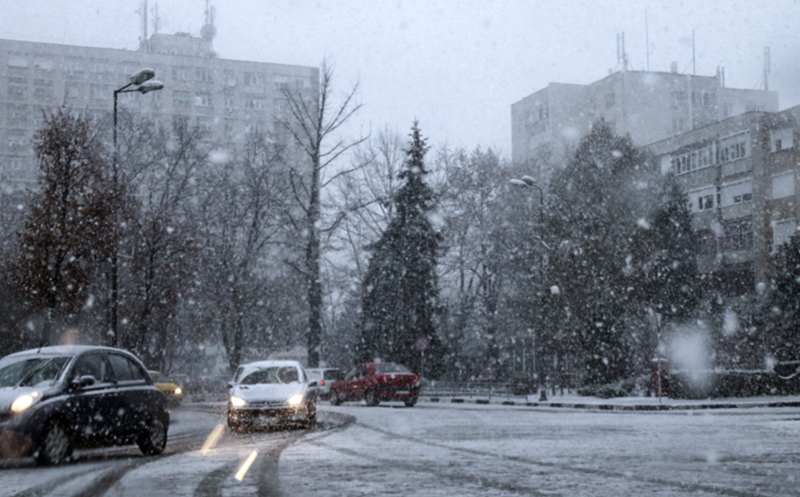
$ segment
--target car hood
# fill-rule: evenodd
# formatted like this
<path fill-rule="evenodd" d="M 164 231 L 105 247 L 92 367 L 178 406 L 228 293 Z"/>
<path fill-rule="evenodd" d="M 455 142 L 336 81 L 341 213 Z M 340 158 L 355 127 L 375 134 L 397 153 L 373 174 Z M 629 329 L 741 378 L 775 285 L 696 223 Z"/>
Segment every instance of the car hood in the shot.
<path fill-rule="evenodd" d="M 4 387 L 0 388 L 0 413 L 5 413 L 9 412 L 13 402 L 19 397 L 37 390 L 36 388 L 30 387 Z"/>
<path fill-rule="evenodd" d="M 245 385 L 238 385 L 233 388 L 232 395 L 239 397 L 250 402 L 257 401 L 283 401 L 296 394 L 306 392 L 306 385 L 301 383 L 293 383 L 291 384 L 267 384 Z"/>

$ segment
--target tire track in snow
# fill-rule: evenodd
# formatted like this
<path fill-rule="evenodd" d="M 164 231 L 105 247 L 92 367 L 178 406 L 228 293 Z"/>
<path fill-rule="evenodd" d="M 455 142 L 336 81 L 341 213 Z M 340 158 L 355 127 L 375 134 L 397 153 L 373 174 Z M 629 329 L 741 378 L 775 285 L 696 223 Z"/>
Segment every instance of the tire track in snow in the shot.
<path fill-rule="evenodd" d="M 382 434 L 388 437 L 475 456 L 500 459 L 519 464 L 556 469 L 564 471 L 625 481 L 633 481 L 645 484 L 666 487 L 690 493 L 704 492 L 713 495 L 722 495 L 734 497 L 773 497 L 769 494 L 750 492 L 708 484 L 690 483 L 659 478 L 637 476 L 629 472 L 622 472 L 582 467 L 537 460 L 532 458 L 450 446 L 446 444 L 395 433 L 390 431 L 356 422 L 356 426 Z M 531 488 L 522 488 L 517 485 L 510 486 L 501 481 L 461 474 L 455 475 L 440 472 L 429 467 L 385 458 L 378 458 L 372 453 L 363 453 L 330 445 L 322 442 L 314 441 L 312 443 L 353 456 L 384 461 L 398 467 L 414 471 L 423 471 L 458 482 L 463 480 L 498 489 L 524 493 L 530 495 L 551 495 L 551 493 L 541 493 Z"/>

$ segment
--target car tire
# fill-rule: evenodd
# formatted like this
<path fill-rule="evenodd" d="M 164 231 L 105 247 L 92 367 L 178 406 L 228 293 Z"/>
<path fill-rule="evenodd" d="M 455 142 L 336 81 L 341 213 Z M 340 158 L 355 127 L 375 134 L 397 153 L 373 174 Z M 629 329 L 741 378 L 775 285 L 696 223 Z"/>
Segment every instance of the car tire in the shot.
<path fill-rule="evenodd" d="M 308 413 L 304 421 L 304 425 L 307 429 L 315 426 L 317 421 L 316 420 L 316 403 L 310 403 L 307 409 Z"/>
<path fill-rule="evenodd" d="M 42 439 L 37 453 L 35 458 L 37 464 L 46 465 L 57 465 L 61 463 L 72 454 L 73 448 L 73 442 L 70 434 L 66 426 L 62 421 L 54 420 L 49 422 L 47 426 L 42 433 Z"/>
<path fill-rule="evenodd" d="M 146 431 L 138 436 L 137 444 L 141 452 L 146 456 L 158 455 L 162 453 L 167 444 L 168 428 L 169 423 L 167 417 L 163 415 L 158 415 L 154 414 L 151 418 Z"/>
<path fill-rule="evenodd" d="M 337 391 L 333 389 L 331 389 L 329 394 L 330 396 L 330 403 L 335 406 L 336 406 L 340 405 L 342 401 L 341 400 Z"/>
<path fill-rule="evenodd" d="M 404 400 L 405 407 L 414 407 L 417 401 L 417 399 L 408 399 Z"/>
<path fill-rule="evenodd" d="M 379 405 L 379 400 L 375 397 L 375 393 L 374 390 L 367 390 L 365 394 L 365 399 L 367 406 L 375 406 Z"/>

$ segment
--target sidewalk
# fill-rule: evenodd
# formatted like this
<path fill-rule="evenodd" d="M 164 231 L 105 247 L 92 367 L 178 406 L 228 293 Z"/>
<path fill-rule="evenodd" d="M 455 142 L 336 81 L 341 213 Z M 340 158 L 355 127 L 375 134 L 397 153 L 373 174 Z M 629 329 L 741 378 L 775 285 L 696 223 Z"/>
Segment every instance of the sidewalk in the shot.
<path fill-rule="evenodd" d="M 549 408 L 569 408 L 580 409 L 648 411 L 667 410 L 722 409 L 764 407 L 774 408 L 779 407 L 800 407 L 800 396 L 776 396 L 737 398 L 705 399 L 696 400 L 690 399 L 673 399 L 666 397 L 626 397 L 605 399 L 594 397 L 586 397 L 570 394 L 549 396 L 547 401 L 540 401 L 538 395 L 532 395 L 525 397 L 482 397 L 478 396 L 468 397 L 443 397 L 427 396 L 423 394 L 420 398 L 420 402 L 470 404 L 484 404 Z"/>

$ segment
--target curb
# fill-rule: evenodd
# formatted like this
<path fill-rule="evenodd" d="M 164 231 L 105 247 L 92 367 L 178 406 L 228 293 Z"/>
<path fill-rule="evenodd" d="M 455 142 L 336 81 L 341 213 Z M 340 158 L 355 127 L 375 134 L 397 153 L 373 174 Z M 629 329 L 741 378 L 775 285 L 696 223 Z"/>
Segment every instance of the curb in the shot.
<path fill-rule="evenodd" d="M 495 401 L 488 399 L 468 399 L 457 397 L 449 398 L 449 403 L 461 404 L 498 405 L 524 407 L 556 408 L 615 411 L 659 411 L 684 410 L 740 409 L 761 407 L 766 408 L 800 407 L 800 401 L 756 402 L 734 402 L 691 404 L 637 404 L 629 405 L 611 404 L 544 402 L 515 401 L 511 400 Z M 438 397 L 430 397 L 425 400 L 434 403 L 444 403 L 448 400 Z"/>

